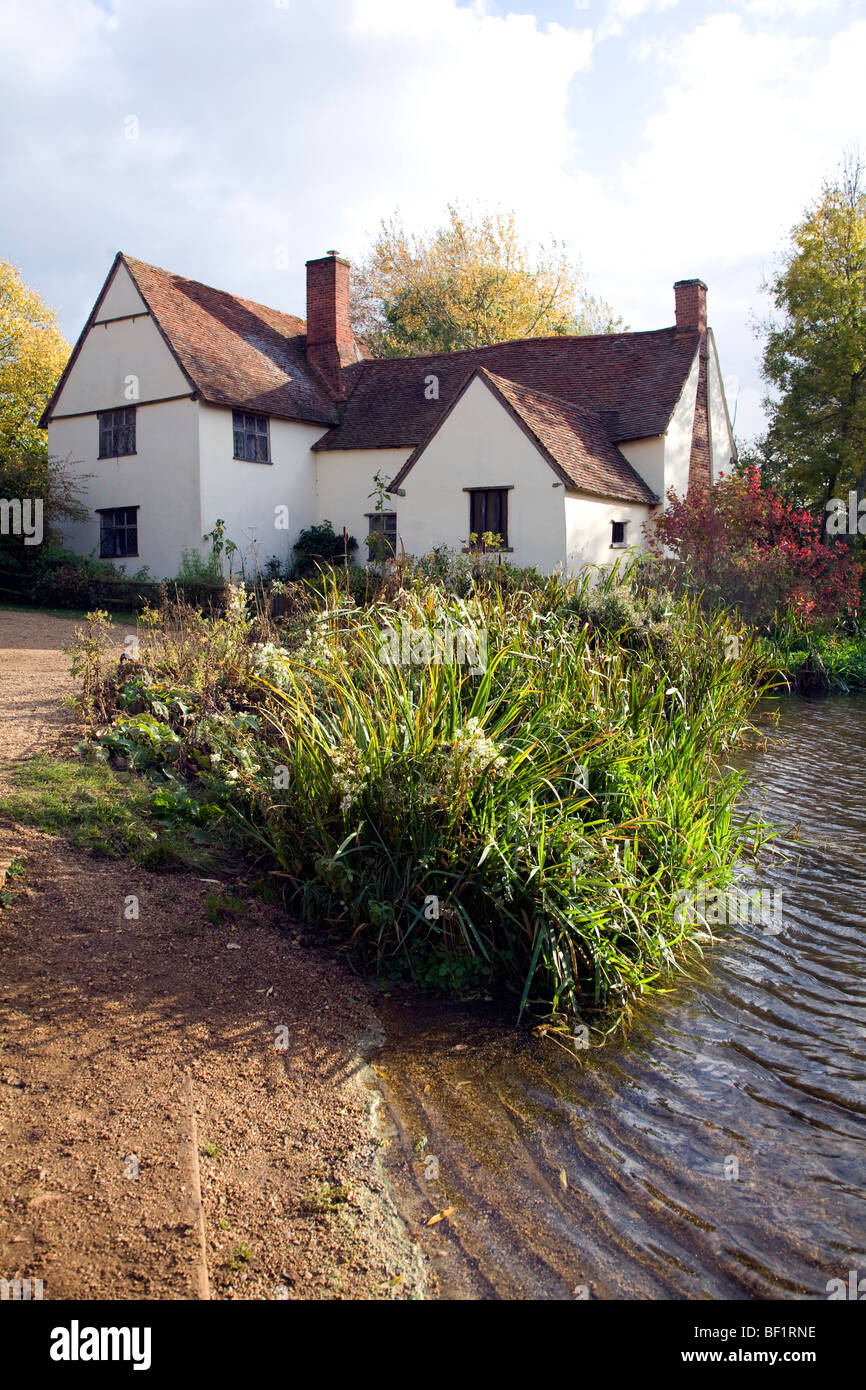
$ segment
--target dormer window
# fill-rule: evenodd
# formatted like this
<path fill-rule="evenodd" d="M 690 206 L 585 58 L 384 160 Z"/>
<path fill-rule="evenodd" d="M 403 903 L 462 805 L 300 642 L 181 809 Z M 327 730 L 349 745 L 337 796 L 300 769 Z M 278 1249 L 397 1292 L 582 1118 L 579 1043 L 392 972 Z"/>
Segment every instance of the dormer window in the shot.
<path fill-rule="evenodd" d="M 248 462 L 270 463 L 269 434 L 269 418 L 266 416 L 235 410 L 233 416 L 234 458 Z"/>

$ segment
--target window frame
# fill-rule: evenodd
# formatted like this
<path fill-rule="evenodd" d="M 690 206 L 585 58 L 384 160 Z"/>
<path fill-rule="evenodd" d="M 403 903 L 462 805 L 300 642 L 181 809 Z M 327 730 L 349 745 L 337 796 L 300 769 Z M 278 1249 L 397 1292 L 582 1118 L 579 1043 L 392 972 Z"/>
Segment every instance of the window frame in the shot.
<path fill-rule="evenodd" d="M 137 427 L 136 406 L 117 407 L 97 412 L 98 428 L 98 459 L 134 456 L 137 452 Z M 118 435 L 128 431 L 130 436 L 126 442 L 132 446 L 118 450 Z M 118 416 L 131 417 L 120 421 L 114 418 Z M 103 447 L 107 441 L 111 448 Z"/>
<path fill-rule="evenodd" d="M 611 548 L 627 548 L 628 544 L 626 538 L 626 529 L 628 524 L 628 520 L 619 520 L 611 519 Z M 616 529 L 621 527 L 621 539 L 616 540 Z"/>
<path fill-rule="evenodd" d="M 270 416 L 262 413 L 232 408 L 233 454 L 234 460 L 259 464 L 272 465 L 270 442 Z M 258 442 L 264 438 L 265 457 L 249 457 L 245 444 L 250 438 L 254 441 L 254 453 L 258 455 Z M 245 439 L 244 452 L 238 453 L 238 444 L 239 434 Z M 255 422 L 251 428 L 249 422 Z M 263 425 L 261 429 L 255 426 Z"/>
<path fill-rule="evenodd" d="M 509 518 L 508 493 L 514 489 L 514 485 L 467 486 L 462 490 L 469 495 L 469 534 L 478 534 L 479 543 L 474 546 L 467 542 L 467 549 L 476 550 L 480 547 L 480 538 L 487 530 L 501 536 L 502 544 L 495 549 L 499 551 L 511 551 L 512 547 L 509 540 Z M 485 525 L 481 527 L 474 525 L 476 504 L 476 497 L 498 492 L 501 496 L 500 513 L 504 520 L 504 529 L 501 525 L 494 531 L 492 527 Z M 486 519 L 486 503 L 485 505 L 485 521 Z"/>
<path fill-rule="evenodd" d="M 138 518 L 139 504 L 116 507 L 95 509 L 100 521 L 100 559 L 113 560 L 139 557 L 138 534 L 139 525 Z M 126 538 L 130 532 L 134 533 L 135 548 L 118 552 L 114 550 L 106 552 L 106 536 L 121 534 Z M 133 513 L 133 521 L 126 520 L 119 526 L 114 522 L 109 529 L 106 519 L 110 516 L 114 517 L 119 512 Z"/>
<path fill-rule="evenodd" d="M 368 561 L 379 558 L 371 554 L 370 538 L 374 533 L 383 534 L 391 541 L 391 547 L 390 558 L 396 558 L 397 526 L 397 510 L 382 510 L 364 514 L 368 522 L 368 536 L 366 542 L 368 553 Z M 391 528 L 385 525 L 377 526 L 373 524 L 378 520 L 385 521 L 393 520 L 393 534 L 391 534 Z"/>

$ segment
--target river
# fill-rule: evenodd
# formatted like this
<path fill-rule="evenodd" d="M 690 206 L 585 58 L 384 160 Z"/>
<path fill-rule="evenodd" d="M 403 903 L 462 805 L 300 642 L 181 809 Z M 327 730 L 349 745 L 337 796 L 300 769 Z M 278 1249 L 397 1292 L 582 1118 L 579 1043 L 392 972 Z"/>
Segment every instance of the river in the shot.
<path fill-rule="evenodd" d="M 784 830 L 776 854 L 763 858 L 755 883 L 782 896 L 782 929 L 775 935 L 757 922 L 720 929 L 719 941 L 671 992 L 641 1006 L 627 1038 L 573 1060 L 556 1044 L 518 1029 L 493 1006 L 454 1006 L 398 993 L 380 1002 L 387 1040 L 376 1060 L 384 1091 L 385 1161 L 404 1215 L 421 1235 L 442 1297 L 456 1299 L 827 1299 L 828 1281 L 866 1273 L 866 928 L 866 695 L 813 701 L 784 699 L 765 747 L 737 759 L 751 778 L 743 801 Z"/>

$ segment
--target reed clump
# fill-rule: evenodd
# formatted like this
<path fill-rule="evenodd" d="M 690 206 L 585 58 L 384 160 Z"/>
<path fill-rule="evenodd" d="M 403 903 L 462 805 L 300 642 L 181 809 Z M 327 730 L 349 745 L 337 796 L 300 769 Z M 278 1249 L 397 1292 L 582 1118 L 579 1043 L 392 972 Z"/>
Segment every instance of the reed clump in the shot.
<path fill-rule="evenodd" d="M 452 587 L 422 571 L 404 574 L 369 603 L 357 604 L 338 575 L 322 579 L 282 627 L 236 609 L 217 630 L 170 610 L 146 620 L 137 661 L 113 679 L 114 719 L 95 739 L 111 757 L 159 765 L 159 746 L 171 744 L 172 771 L 223 807 L 286 896 L 287 907 L 338 934 L 362 964 L 386 978 L 409 976 L 420 985 L 458 993 L 510 989 L 521 1012 L 528 1006 L 556 1019 L 621 1019 L 639 996 L 662 987 L 707 935 L 699 922 L 681 920 L 676 904 L 696 885 L 727 882 L 746 839 L 733 810 L 742 778 L 725 767 L 726 752 L 748 731 L 757 669 L 751 640 L 724 614 L 706 615 L 689 598 L 639 592 L 626 573 L 566 582 L 523 574 L 517 583 L 503 566 Z"/>

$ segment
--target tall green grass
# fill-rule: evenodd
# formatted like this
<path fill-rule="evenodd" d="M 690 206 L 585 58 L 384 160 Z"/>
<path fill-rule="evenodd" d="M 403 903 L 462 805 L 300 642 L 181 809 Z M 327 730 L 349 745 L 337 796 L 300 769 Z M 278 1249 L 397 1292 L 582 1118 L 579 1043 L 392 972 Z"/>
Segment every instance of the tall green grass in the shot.
<path fill-rule="evenodd" d="M 749 638 L 730 656 L 732 626 L 724 616 L 705 617 L 690 600 L 659 600 L 655 612 L 634 605 L 617 575 L 597 589 L 552 581 L 509 593 L 493 580 L 461 598 L 419 580 L 387 601 L 356 609 L 333 584 L 300 647 L 279 656 L 275 675 L 256 680 L 263 734 L 256 747 L 257 775 L 244 778 L 245 824 L 284 874 L 304 915 L 338 930 L 381 975 L 409 974 L 421 984 L 455 990 L 506 985 L 520 1002 L 560 1016 L 625 1015 L 637 997 L 661 986 L 698 942 L 695 926 L 678 920 L 676 891 L 727 881 L 743 841 L 732 811 L 742 779 L 724 768 L 724 754 L 749 727 L 754 656 Z M 488 664 L 479 674 L 455 663 L 383 663 L 383 634 L 405 622 L 412 631 L 470 628 L 486 631 Z"/>

